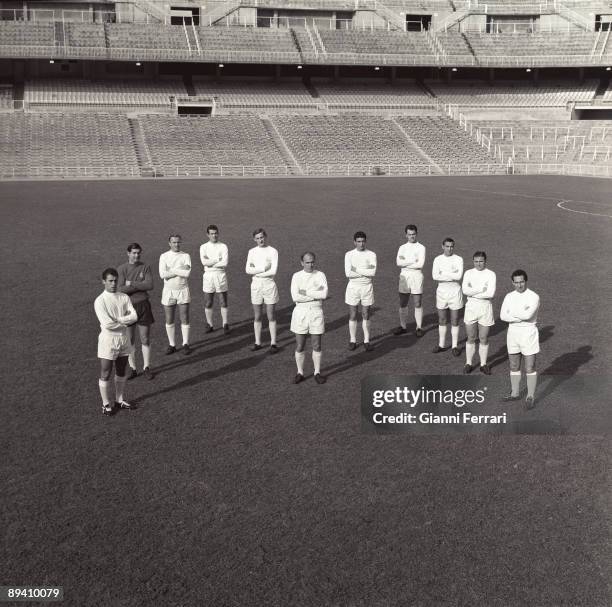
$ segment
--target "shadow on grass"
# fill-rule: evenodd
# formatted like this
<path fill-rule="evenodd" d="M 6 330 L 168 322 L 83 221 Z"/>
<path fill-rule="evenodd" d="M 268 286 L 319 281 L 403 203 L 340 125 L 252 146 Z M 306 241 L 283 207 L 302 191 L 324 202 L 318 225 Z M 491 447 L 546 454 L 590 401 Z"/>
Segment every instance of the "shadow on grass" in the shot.
<path fill-rule="evenodd" d="M 579 368 L 593 359 L 592 350 L 592 346 L 588 345 L 580 346 L 576 351 L 566 353 L 554 359 L 548 367 L 540 373 L 544 376 L 552 376 L 549 381 L 545 384 L 542 390 L 537 392 L 537 400 L 542 401 L 559 390 L 564 383 L 571 377 L 576 374 Z"/>

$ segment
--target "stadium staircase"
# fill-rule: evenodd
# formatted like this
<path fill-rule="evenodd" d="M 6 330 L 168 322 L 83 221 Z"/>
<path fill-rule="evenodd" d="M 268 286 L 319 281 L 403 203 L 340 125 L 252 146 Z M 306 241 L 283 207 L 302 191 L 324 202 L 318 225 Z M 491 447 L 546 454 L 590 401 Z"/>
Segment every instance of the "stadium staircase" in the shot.
<path fill-rule="evenodd" d="M 433 29 L 433 32 L 436 33 L 444 31 L 448 29 L 469 15 L 470 11 L 469 9 L 462 9 L 449 14 L 445 19 L 441 19 L 440 21 L 436 23 Z"/>
<path fill-rule="evenodd" d="M 385 19 L 393 29 L 397 29 L 401 31 L 406 31 L 406 24 L 405 19 L 399 14 L 385 6 L 380 0 L 378 0 L 375 5 L 376 9 L 376 13 Z"/>
<path fill-rule="evenodd" d="M 600 58 L 604 55 L 610 35 L 610 29 L 605 30 L 598 30 L 596 38 L 593 47 L 591 51 L 591 58 Z"/>
<path fill-rule="evenodd" d="M 155 3 L 148 0 L 132 0 L 132 4 L 137 7 L 141 10 L 146 14 L 152 17 L 156 20 L 165 24 L 167 16 L 165 11 L 157 6 Z"/>
<path fill-rule="evenodd" d="M 65 38 L 64 21 L 56 21 L 54 24 L 55 46 L 65 46 Z"/>
<path fill-rule="evenodd" d="M 194 87 L 193 82 L 192 75 L 190 74 L 184 74 L 183 77 L 183 83 L 186 90 L 188 96 L 197 96 L 197 93 Z"/>
<path fill-rule="evenodd" d="M 594 31 L 595 27 L 594 20 L 591 20 L 564 4 L 561 0 L 557 0 L 557 8 L 559 15 L 578 26 L 586 31 Z"/>
<path fill-rule="evenodd" d="M 141 124 L 137 119 L 130 118 L 128 119 L 130 132 L 138 164 L 141 169 L 151 169 L 152 165 L 151 156 L 147 146 Z"/>
<path fill-rule="evenodd" d="M 284 160 L 288 166 L 293 168 L 292 174 L 303 174 L 304 172 L 278 131 L 276 126 L 268 116 L 262 116 L 261 119 L 265 129 L 275 143 Z"/>
<path fill-rule="evenodd" d="M 401 133 L 418 154 L 423 159 L 426 164 L 434 166 L 438 174 L 444 174 L 444 172 L 438 163 L 421 148 L 417 144 L 408 134 L 404 128 L 401 125 L 394 117 L 390 119 L 394 125 Z"/>
<path fill-rule="evenodd" d="M 203 7 L 200 19 L 201 26 L 207 25 L 211 26 L 214 25 L 241 6 L 241 2 L 224 2 L 222 6 L 213 6 L 210 11 L 206 12 L 205 7 Z"/>

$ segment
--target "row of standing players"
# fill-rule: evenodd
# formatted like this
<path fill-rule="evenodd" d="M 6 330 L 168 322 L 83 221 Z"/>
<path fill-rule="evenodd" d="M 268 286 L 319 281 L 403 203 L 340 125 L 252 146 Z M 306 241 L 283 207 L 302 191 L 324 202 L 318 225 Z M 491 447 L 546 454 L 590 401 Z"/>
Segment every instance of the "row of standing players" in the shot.
<path fill-rule="evenodd" d="M 142 249 L 136 242 L 127 247 L 128 261 L 117 268 L 107 268 L 102 275 L 104 291 L 95 301 L 95 310 L 102 329 L 97 343 L 101 369 L 99 383 L 103 413 L 109 415 L 119 408 L 134 409 L 124 398 L 125 382 L 137 376 L 134 345 L 137 330 L 141 342 L 144 377 L 154 379 L 150 364 L 150 329 L 154 321 L 148 293 L 154 287 L 151 268 L 140 260 Z M 496 288 L 496 274 L 486 267 L 487 259 L 484 250 L 473 254 L 474 268 L 463 272 L 463 259 L 454 253 L 454 239 L 446 238 L 442 243 L 442 253 L 433 260 L 432 277 L 438 284 L 436 295 L 439 341 L 433 353 L 447 352 L 447 329 L 450 316 L 452 354 L 459 357 L 459 319 L 466 295 L 464 322 L 467 336 L 464 373 L 472 373 L 477 341 L 481 373 L 491 375 L 487 362 L 489 329 L 495 324 L 492 303 Z M 500 318 L 509 324 L 507 336 L 511 390 L 505 401 L 520 399 L 521 367 L 525 369 L 527 386 L 526 408 L 534 408 L 537 377 L 535 364 L 539 346 L 537 323 L 539 296 L 526 287 L 527 275 L 523 269 L 512 272 L 513 291 L 507 294 L 502 304 Z M 327 381 L 321 373 L 321 342 L 325 329 L 323 302 L 329 297 L 326 275 L 317 269 L 314 252 L 305 252 L 301 257 L 302 270 L 292 275 L 291 294 L 295 304 L 290 327 L 296 338 L 296 384 L 304 381 L 305 348 L 307 336 L 311 336 L 314 379 L 320 385 Z M 278 251 L 267 243 L 267 233 L 262 227 L 253 232 L 254 247 L 248 253 L 245 270 L 251 277 L 251 301 L 254 312 L 254 351 L 262 349 L 262 321 L 265 310 L 270 334 L 270 355 L 278 352 L 275 307 L 280 298 L 274 278 L 278 268 Z M 161 301 L 164 311 L 168 345 L 166 355 L 176 353 L 175 322 L 177 307 L 180 319 L 183 354 L 190 355 L 189 287 L 188 280 L 192 269 L 190 256 L 181 250 L 181 236 L 175 233 L 169 237 L 169 249 L 159 257 L 159 274 L 164 282 Z M 370 313 L 374 300 L 373 280 L 377 269 L 377 255 L 367 248 L 367 235 L 360 230 L 353 235 L 354 248 L 346 253 L 344 262 L 347 285 L 344 302 L 349 306 L 349 351 L 357 350 L 358 313 L 361 309 L 363 344 L 366 352 L 374 349 L 370 341 Z M 393 331 L 398 336 L 407 333 L 408 302 L 412 296 L 417 338 L 422 337 L 423 310 L 422 301 L 426 249 L 418 240 L 417 226 L 410 224 L 405 227 L 406 242 L 398 248 L 396 263 L 401 268 L 399 280 L 399 327 Z M 207 333 L 213 331 L 213 297 L 218 293 L 224 334 L 229 334 L 227 276 L 228 246 L 219 241 L 218 227 L 210 224 L 207 228 L 208 242 L 200 247 Z M 114 367 L 115 400 L 110 399 L 110 378 Z"/>

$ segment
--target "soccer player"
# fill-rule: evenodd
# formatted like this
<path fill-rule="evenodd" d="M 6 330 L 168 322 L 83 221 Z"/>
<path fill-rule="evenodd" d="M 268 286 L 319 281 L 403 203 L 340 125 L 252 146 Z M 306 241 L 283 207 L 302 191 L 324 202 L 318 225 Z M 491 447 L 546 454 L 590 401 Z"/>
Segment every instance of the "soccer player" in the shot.
<path fill-rule="evenodd" d="M 362 321 L 362 326 L 365 350 L 369 352 L 374 349 L 370 342 L 370 307 L 374 304 L 373 278 L 376 272 L 377 264 L 377 258 L 374 252 L 366 248 L 367 237 L 363 231 L 357 231 L 353 237 L 355 248 L 345 253 L 345 274 L 348 280 L 345 298 L 345 302 L 349 307 L 349 350 L 354 351 L 357 346 L 356 341 L 358 307 L 361 303 Z"/>
<path fill-rule="evenodd" d="M 295 334 L 296 340 L 295 358 L 297 367 L 297 373 L 293 383 L 298 384 L 304 380 L 304 372 L 305 348 L 307 336 L 311 335 L 312 349 L 312 357 L 314 368 L 314 379 L 319 384 L 325 384 L 326 378 L 320 374 L 321 360 L 321 342 L 325 329 L 322 302 L 328 297 L 328 286 L 325 274 L 315 269 L 315 254 L 311 252 L 305 252 L 301 257 L 302 270 L 293 274 L 291 285 L 291 292 L 292 298 L 296 305 L 292 314 L 290 330 Z"/>
<path fill-rule="evenodd" d="M 190 292 L 188 282 L 191 270 L 191 259 L 189 254 L 181 251 L 181 235 L 174 234 L 169 237 L 170 250 L 162 254 L 159 261 L 159 273 L 164 282 L 161 302 L 164 308 L 166 330 L 169 343 L 166 353 L 168 355 L 176 352 L 175 333 L 175 310 L 178 305 L 183 343 L 183 352 L 186 356 L 192 352 L 189 343 L 189 334 L 190 330 L 189 317 Z"/>
<path fill-rule="evenodd" d="M 538 312 L 540 304 L 540 298 L 535 292 L 527 288 L 527 274 L 524 270 L 518 269 L 511 274 L 514 290 L 506 295 L 502 303 L 500 319 L 509 323 L 507 335 L 507 348 L 509 357 L 511 390 L 510 395 L 504 397 L 504 401 L 514 401 L 520 399 L 521 364 L 524 363 L 528 391 L 525 404 L 527 409 L 532 409 L 535 405 L 535 392 L 537 383 L 536 362 L 536 356 L 539 352 L 539 333 L 536 325 Z"/>
<path fill-rule="evenodd" d="M 420 338 L 423 334 L 422 328 L 423 316 L 422 302 L 423 284 L 424 279 L 422 269 L 425 263 L 426 247 L 417 241 L 417 225 L 410 224 L 405 227 L 405 233 L 407 242 L 399 247 L 396 262 L 401 269 L 399 280 L 399 314 L 400 326 L 394 332 L 395 336 L 407 333 L 407 309 L 410 296 L 412 294 L 414 305 L 414 313 L 416 325 L 416 336 Z"/>
<path fill-rule="evenodd" d="M 99 388 L 102 401 L 102 410 L 104 415 L 113 415 L 115 404 L 123 409 L 130 409 L 134 407 L 124 400 L 124 391 L 126 380 L 125 374 L 129 355 L 133 350 L 127 332 L 127 326 L 137 321 L 137 314 L 128 295 L 118 291 L 118 272 L 113 268 L 107 268 L 102 272 L 103 293 L 96 298 L 94 306 L 101 330 L 98 340 L 98 350 L 97 354 L 100 361 L 100 369 Z M 115 398 L 114 405 L 111 404 L 109 387 L 113 365 L 115 369 Z"/>
<path fill-rule="evenodd" d="M 151 380 L 154 376 L 150 368 L 151 351 L 150 338 L 150 330 L 154 320 L 149 299 L 148 291 L 153 289 L 153 276 L 149 266 L 140 261 L 142 247 L 137 243 L 130 243 L 127 248 L 128 262 L 121 265 L 117 268 L 118 274 L 118 290 L 128 295 L 138 316 L 136 323 L 128 326 L 127 331 L 132 350 L 128 358 L 130 369 L 128 380 L 137 377 L 135 354 L 134 350 L 137 326 L 140 339 L 143 359 L 143 373 L 147 379 Z"/>
<path fill-rule="evenodd" d="M 463 372 L 469 374 L 474 369 L 473 360 L 476 348 L 476 340 L 479 340 L 480 371 L 488 376 L 492 373 L 487 363 L 488 347 L 488 336 L 490 328 L 495 323 L 491 301 L 495 294 L 496 286 L 496 276 L 494 272 L 486 268 L 487 257 L 485 251 L 476 251 L 473 256 L 474 268 L 465 272 L 462 284 L 462 291 L 467 297 L 464 314 L 464 321 L 467 335 L 466 352 L 466 362 Z"/>
<path fill-rule="evenodd" d="M 463 299 L 461 287 L 461 280 L 463 272 L 463 259 L 454 253 L 455 241 L 451 238 L 445 238 L 442 244 L 443 253 L 435 258 L 433 263 L 432 274 L 433 279 L 438 282 L 436 294 L 436 307 L 438 312 L 439 334 L 439 344 L 433 349 L 433 353 L 443 352 L 447 349 L 445 345 L 447 332 L 447 309 L 450 309 L 452 354 L 457 357 L 461 354 L 458 346 L 459 332 L 459 319 L 460 311 L 463 307 Z"/>
<path fill-rule="evenodd" d="M 245 268 L 246 273 L 252 276 L 251 291 L 251 298 L 254 314 L 254 332 L 255 342 L 250 350 L 255 351 L 262 349 L 261 341 L 263 310 L 265 304 L 269 327 L 271 343 L 269 353 L 276 354 L 279 350 L 276 342 L 277 338 L 277 324 L 275 318 L 275 307 L 279 300 L 279 292 L 274 279 L 278 268 L 278 251 L 267 244 L 267 234 L 263 228 L 258 228 L 253 231 L 253 236 L 256 246 L 249 250 Z"/>
<path fill-rule="evenodd" d="M 201 262 L 204 267 L 203 282 L 204 301 L 207 326 L 204 332 L 209 333 L 213 331 L 213 306 L 215 293 L 219 293 L 220 303 L 220 309 L 224 334 L 229 334 L 230 330 L 228 322 L 228 285 L 226 273 L 228 262 L 228 247 L 223 243 L 219 242 L 219 230 L 217 226 L 212 224 L 207 227 L 208 242 L 201 245 L 200 250 L 200 256 Z"/>

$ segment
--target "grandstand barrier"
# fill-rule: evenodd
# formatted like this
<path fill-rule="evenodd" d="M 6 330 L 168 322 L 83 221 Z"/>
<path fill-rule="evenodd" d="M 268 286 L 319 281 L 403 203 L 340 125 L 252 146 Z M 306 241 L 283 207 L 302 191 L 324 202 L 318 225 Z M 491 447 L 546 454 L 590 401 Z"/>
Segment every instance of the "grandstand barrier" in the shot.
<path fill-rule="evenodd" d="M 596 57 L 588 55 L 490 56 L 454 55 L 442 55 L 362 53 L 319 53 L 306 59 L 297 51 L 244 51 L 213 49 L 153 49 L 61 46 L 0 45 L 0 57 L 13 58 L 74 59 L 98 59 L 124 61 L 177 61 L 278 64 L 368 65 L 381 66 L 520 67 L 556 67 L 600 65 L 609 65 L 609 60 L 604 57 Z"/>
<path fill-rule="evenodd" d="M 158 165 L 149 167 L 127 166 L 70 167 L 22 166 L 12 167 L 8 166 L 0 167 L 0 178 L 5 179 L 34 178 L 113 178 L 164 177 L 168 178 L 227 177 L 254 177 L 327 176 L 344 177 L 367 176 L 428 176 L 441 174 L 435 165 L 396 165 L 380 163 L 343 165 L 339 164 L 322 164 L 302 166 L 302 173 L 297 174 L 292 166 L 283 165 L 277 166 L 263 166 L 214 165 L 194 166 Z M 442 175 L 454 176 L 459 175 L 494 175 L 507 174 L 508 170 L 496 164 L 457 164 L 442 165 Z"/>
<path fill-rule="evenodd" d="M 386 165 L 382 164 L 360 165 L 305 165 L 303 174 L 292 173 L 292 166 L 235 166 L 217 165 L 195 166 L 162 166 L 148 167 L 126 166 L 88 167 L 0 167 L 0 179 L 28 179 L 32 178 L 81 179 L 149 178 L 263 177 L 297 177 L 310 176 L 314 177 L 399 176 L 426 176 L 512 175 L 560 175 L 611 178 L 612 174 L 612 165 L 536 163 L 514 163 L 504 168 L 494 164 L 454 164 L 444 165 L 442 175 L 433 166 L 413 165 Z"/>

